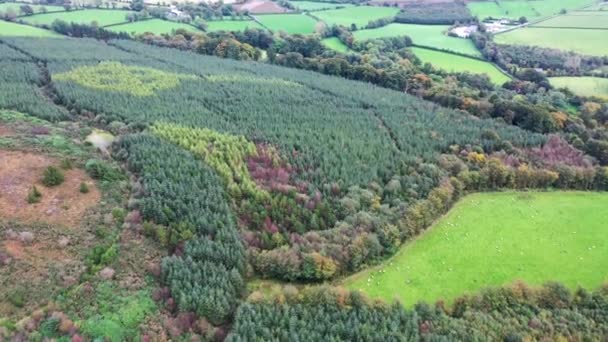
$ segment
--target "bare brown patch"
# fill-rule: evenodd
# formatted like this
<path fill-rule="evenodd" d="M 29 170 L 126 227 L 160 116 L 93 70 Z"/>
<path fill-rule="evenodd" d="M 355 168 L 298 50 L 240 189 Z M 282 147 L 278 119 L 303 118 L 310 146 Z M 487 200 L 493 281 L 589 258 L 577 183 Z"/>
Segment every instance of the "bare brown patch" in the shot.
<path fill-rule="evenodd" d="M 30 245 L 25 245 L 19 241 L 9 241 L 4 241 L 4 248 L 7 254 L 16 259 L 20 260 L 24 260 L 35 265 L 41 265 L 46 266 L 49 260 L 53 260 L 59 262 L 68 259 L 68 254 L 63 250 L 62 250 L 55 244 L 47 242 L 40 242 Z"/>
<path fill-rule="evenodd" d="M 15 132 L 10 128 L 1 124 L 0 125 L 0 137 L 13 136 L 15 135 Z"/>
<path fill-rule="evenodd" d="M 80 223 L 86 210 L 94 206 L 100 199 L 101 195 L 91 179 L 83 170 L 75 169 L 65 171 L 65 182 L 58 186 L 47 188 L 40 183 L 44 169 L 49 166 L 59 164 L 56 160 L 47 156 L 27 152 L 11 151 L 0 151 L 0 217 L 7 219 L 17 220 L 28 223 L 41 222 L 52 224 L 59 224 L 70 227 L 74 227 Z M 26 198 L 33 185 L 36 185 L 42 194 L 41 203 L 31 204 L 27 203 Z M 84 194 L 80 193 L 79 189 L 82 182 L 88 183 L 90 192 Z"/>

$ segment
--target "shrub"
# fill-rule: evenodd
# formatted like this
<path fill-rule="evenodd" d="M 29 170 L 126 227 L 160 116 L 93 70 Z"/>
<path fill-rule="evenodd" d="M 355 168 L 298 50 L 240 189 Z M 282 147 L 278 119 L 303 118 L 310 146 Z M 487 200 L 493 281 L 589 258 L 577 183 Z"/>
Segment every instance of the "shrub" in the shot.
<path fill-rule="evenodd" d="M 64 176 L 62 172 L 57 168 L 53 166 L 49 166 L 44 172 L 42 182 L 44 185 L 48 187 L 55 186 L 62 184 L 64 181 Z"/>
<path fill-rule="evenodd" d="M 81 193 L 85 194 L 89 192 L 89 188 L 88 186 L 85 182 L 81 182 L 79 190 Z"/>
<path fill-rule="evenodd" d="M 93 178 L 108 181 L 118 180 L 122 178 L 120 172 L 112 168 L 102 161 L 93 159 L 91 159 L 86 162 L 85 167 L 86 172 Z"/>
<path fill-rule="evenodd" d="M 40 202 L 42 195 L 36 186 L 32 186 L 32 188 L 30 191 L 27 196 L 27 202 L 30 204 L 36 203 Z"/>

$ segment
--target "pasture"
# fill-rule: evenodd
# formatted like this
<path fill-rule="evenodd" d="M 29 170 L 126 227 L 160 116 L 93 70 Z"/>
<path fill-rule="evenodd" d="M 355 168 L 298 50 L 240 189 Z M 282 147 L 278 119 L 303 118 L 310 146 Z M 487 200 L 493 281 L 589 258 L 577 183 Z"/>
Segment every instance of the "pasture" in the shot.
<path fill-rule="evenodd" d="M 126 16 L 133 12 L 121 10 L 118 10 L 86 9 L 88 10 L 78 10 L 67 12 L 62 12 L 41 14 L 25 17 L 22 19 L 27 23 L 35 25 L 50 25 L 57 19 L 68 22 L 72 22 L 82 24 L 89 24 L 96 21 L 99 26 L 105 26 L 127 22 Z"/>
<path fill-rule="evenodd" d="M 608 11 L 586 11 L 582 12 L 572 12 L 566 15 L 552 18 L 535 24 L 533 27 L 544 27 L 567 28 L 608 29 Z"/>
<path fill-rule="evenodd" d="M 303 14 L 270 14 L 266 15 L 258 15 L 254 17 L 265 27 L 272 31 L 277 32 L 282 31 L 291 34 L 309 34 L 315 32 L 315 27 L 317 23 L 314 18 Z"/>
<path fill-rule="evenodd" d="M 608 100 L 608 78 L 588 77 L 552 77 L 549 78 L 551 85 L 557 88 L 568 88 L 574 93 L 581 96 L 594 96 L 606 99 Z"/>
<path fill-rule="evenodd" d="M 409 36 L 415 45 L 425 46 L 452 51 L 473 56 L 482 56 L 476 48 L 471 40 L 447 36 L 446 32 L 450 26 L 444 25 L 430 25 L 402 24 L 394 23 L 379 28 L 355 31 L 353 35 L 356 40 L 364 40 L 390 37 Z"/>
<path fill-rule="evenodd" d="M 501 286 L 520 280 L 532 285 L 540 285 L 548 281 L 559 281 L 571 288 L 582 287 L 593 289 L 608 281 L 608 243 L 605 238 L 608 228 L 605 224 L 608 220 L 608 193 L 570 192 L 525 193 L 505 192 L 501 193 L 482 193 L 470 195 L 464 198 L 446 215 L 423 235 L 404 246 L 398 254 L 381 265 L 349 277 L 343 282 L 349 289 L 362 291 L 373 297 L 388 300 L 398 299 L 409 307 L 422 300 L 432 303 L 441 298 L 451 304 L 456 297 L 490 286 Z"/>
<path fill-rule="evenodd" d="M 326 2 L 308 1 L 289 1 L 297 9 L 303 11 L 315 11 L 332 9 L 341 8 L 353 7 L 355 5 L 348 3 L 343 4 Z"/>
<path fill-rule="evenodd" d="M 349 49 L 339 38 L 335 37 L 331 37 L 322 40 L 321 43 L 328 48 L 336 51 L 341 53 L 345 53 L 349 51 Z"/>
<path fill-rule="evenodd" d="M 55 37 L 59 38 L 63 37 L 55 32 L 30 26 L 0 20 L 0 36 L 30 37 Z"/>
<path fill-rule="evenodd" d="M 353 23 L 359 28 L 363 28 L 370 22 L 378 19 L 395 16 L 399 11 L 399 9 L 391 7 L 358 6 L 357 6 L 353 7 L 315 12 L 314 15 L 321 20 L 325 22 L 329 25 L 342 25 L 350 28 Z"/>
<path fill-rule="evenodd" d="M 43 5 L 27 4 L 32 8 L 35 13 L 54 12 L 61 11 L 65 11 L 65 9 L 61 6 L 47 5 Z M 9 11 L 13 11 L 17 15 L 21 15 L 20 7 L 26 4 L 20 3 L 15 3 L 8 2 L 4 3 L 0 3 L 0 13 L 6 13 Z"/>
<path fill-rule="evenodd" d="M 608 36 L 608 31 L 604 30 L 546 28 L 530 27 L 528 28 L 522 28 L 496 35 L 494 41 L 499 44 L 526 45 L 550 48 L 555 48 L 567 51 L 572 51 L 583 54 L 595 56 L 608 56 L 608 44 L 605 43 Z"/>
<path fill-rule="evenodd" d="M 466 72 L 478 74 L 487 74 L 492 82 L 497 85 L 501 85 L 510 80 L 508 76 L 503 73 L 495 66 L 491 63 L 471 58 L 464 57 L 442 52 L 421 48 L 412 48 L 416 56 L 424 63 L 431 63 L 434 67 L 451 72 Z"/>
<path fill-rule="evenodd" d="M 596 2 L 593 0 L 537 0 L 533 1 L 521 0 L 501 0 L 497 1 L 483 1 L 468 2 L 467 5 L 472 14 L 481 19 L 492 18 L 504 18 L 516 20 L 523 16 L 530 20 L 534 20 L 539 18 L 557 14 L 563 9 L 569 10 L 582 8 Z"/>
<path fill-rule="evenodd" d="M 249 28 L 263 28 L 260 24 L 253 20 L 218 20 L 214 21 L 207 21 L 207 32 L 224 31 L 243 31 Z"/>
<path fill-rule="evenodd" d="M 116 32 L 125 32 L 136 35 L 150 32 L 156 35 L 170 33 L 179 29 L 195 32 L 199 31 L 198 29 L 190 25 L 159 19 L 151 19 L 107 27 L 108 30 Z"/>

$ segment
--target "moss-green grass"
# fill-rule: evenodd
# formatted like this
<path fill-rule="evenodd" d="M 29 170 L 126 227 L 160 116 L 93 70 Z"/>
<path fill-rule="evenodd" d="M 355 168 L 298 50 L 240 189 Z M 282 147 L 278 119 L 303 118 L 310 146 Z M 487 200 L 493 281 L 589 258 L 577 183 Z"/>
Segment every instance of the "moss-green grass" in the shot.
<path fill-rule="evenodd" d="M 207 29 L 208 32 L 223 31 L 243 31 L 249 28 L 263 28 L 260 24 L 253 20 L 218 20 L 214 21 L 207 21 L 208 26 Z"/>
<path fill-rule="evenodd" d="M 178 29 L 182 29 L 193 32 L 201 32 L 196 28 L 187 24 L 158 19 L 151 19 L 131 23 L 107 27 L 107 29 L 116 32 L 126 32 L 130 34 L 141 34 L 146 32 L 150 32 L 158 35 L 171 32 Z"/>
<path fill-rule="evenodd" d="M 10 10 L 14 11 L 15 15 L 21 15 L 20 10 L 20 6 L 25 5 L 24 3 L 14 3 L 8 2 L 6 3 L 0 3 L 0 12 L 5 13 Z M 32 8 L 35 13 L 41 13 L 43 8 L 45 8 L 47 12 L 53 12 L 62 11 L 66 10 L 61 6 L 47 5 L 41 5 L 27 4 Z"/>
<path fill-rule="evenodd" d="M 569 10 L 581 8 L 595 2 L 595 0 L 536 0 L 532 1 L 524 0 L 502 0 L 500 1 L 482 1 L 468 2 L 467 5 L 472 14 L 482 19 L 489 18 L 502 18 L 517 19 L 523 16 L 533 20 L 552 15 L 557 14 L 563 9 Z"/>
<path fill-rule="evenodd" d="M 264 26 L 270 30 L 276 32 L 283 31 L 292 34 L 309 34 L 315 32 L 315 27 L 317 23 L 315 19 L 309 16 L 302 14 L 269 14 L 267 15 L 257 15 L 256 19 Z"/>
<path fill-rule="evenodd" d="M 530 27 L 528 28 L 522 28 L 496 35 L 494 39 L 496 43 L 502 44 L 527 45 L 554 48 L 567 51 L 574 51 L 583 54 L 595 56 L 608 56 L 608 30 L 579 29 L 557 28 L 546 28 Z"/>
<path fill-rule="evenodd" d="M 42 29 L 26 25 L 19 24 L 0 20 L 0 36 L 6 36 L 29 37 L 54 37 L 61 38 L 62 36 L 52 31 Z"/>
<path fill-rule="evenodd" d="M 510 80 L 508 76 L 503 73 L 495 66 L 491 63 L 471 58 L 464 57 L 442 52 L 421 48 L 413 48 L 414 53 L 424 63 L 429 63 L 438 68 L 453 72 L 467 72 L 479 74 L 486 74 L 490 77 L 491 81 L 497 85 L 501 85 Z"/>
<path fill-rule="evenodd" d="M 363 28 L 371 21 L 383 18 L 395 16 L 399 11 L 399 9 L 392 7 L 357 6 L 353 7 L 315 12 L 314 15 L 325 22 L 329 25 L 342 25 L 350 28 L 351 24 L 355 24 L 359 28 Z"/>
<path fill-rule="evenodd" d="M 608 193 L 572 192 L 521 193 L 506 192 L 496 193 L 473 194 L 464 198 L 444 217 L 420 237 L 406 244 L 398 254 L 377 267 L 359 273 L 345 280 L 344 285 L 353 290 L 361 290 L 373 297 L 388 300 L 398 299 L 408 307 L 419 301 L 433 302 L 442 299 L 450 303 L 459 296 L 478 291 L 487 286 L 502 286 L 520 280 L 534 286 L 550 281 L 559 281 L 571 288 L 582 287 L 593 289 L 608 281 L 608 224 Z"/>
<path fill-rule="evenodd" d="M 525 0 L 510 0 L 506 1 L 500 1 L 500 5 L 501 7 L 509 18 L 516 18 L 525 17 L 529 19 L 531 18 L 538 17 L 540 14 L 533 7 L 533 2 Z"/>
<path fill-rule="evenodd" d="M 485 2 L 471 2 L 467 3 L 467 8 L 468 6 L 470 12 L 475 16 L 481 19 L 490 18 L 488 17 L 495 18 L 501 18 L 506 15 L 504 11 L 496 2 L 492 1 Z"/>
<path fill-rule="evenodd" d="M 591 28 L 608 29 L 608 11 L 597 11 L 595 12 L 574 12 L 567 15 L 555 17 L 535 24 L 534 27 L 553 27 L 576 28 Z M 608 34 L 606 36 L 608 40 Z"/>
<path fill-rule="evenodd" d="M 402 24 L 394 23 L 379 28 L 355 31 L 353 35 L 356 40 L 364 40 L 388 37 L 408 36 L 412 39 L 414 44 L 424 46 L 453 51 L 473 56 L 481 56 L 481 54 L 476 48 L 471 40 L 453 37 L 446 35 L 449 26 L 443 25 L 430 25 Z"/>
<path fill-rule="evenodd" d="M 51 25 L 55 20 L 59 19 L 68 22 L 73 22 L 83 24 L 89 24 L 95 21 L 100 26 L 104 26 L 127 22 L 126 15 L 132 12 L 120 10 L 86 9 L 88 10 L 76 10 L 68 12 L 62 12 L 41 14 L 37 14 L 32 16 L 24 17 L 23 20 L 28 23 L 38 25 Z"/>
<path fill-rule="evenodd" d="M 321 43 L 328 48 L 332 49 L 338 52 L 345 53 L 349 51 L 349 49 L 339 38 L 335 37 L 331 37 L 322 40 Z"/>
<path fill-rule="evenodd" d="M 315 11 L 331 9 L 352 7 L 355 5 L 347 3 L 343 4 L 326 2 L 308 1 L 290 1 L 291 4 L 296 8 L 303 11 Z"/>
<path fill-rule="evenodd" d="M 588 77 L 551 77 L 549 80 L 552 85 L 557 88 L 567 88 L 576 94 L 582 96 L 594 96 L 606 99 L 608 99 L 608 78 Z"/>

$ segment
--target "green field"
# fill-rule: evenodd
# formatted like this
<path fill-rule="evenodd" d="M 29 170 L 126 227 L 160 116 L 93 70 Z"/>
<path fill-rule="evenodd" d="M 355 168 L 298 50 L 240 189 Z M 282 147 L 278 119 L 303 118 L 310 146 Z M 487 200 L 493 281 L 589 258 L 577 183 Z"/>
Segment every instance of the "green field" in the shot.
<path fill-rule="evenodd" d="M 595 96 L 608 99 L 608 78 L 588 77 L 552 77 L 549 78 L 551 85 L 557 88 L 568 88 L 574 93 L 581 96 Z"/>
<path fill-rule="evenodd" d="M 535 19 L 552 15 L 557 14 L 563 9 L 569 10 L 581 8 L 595 2 L 595 0 L 537 0 L 533 1 L 521 0 L 503 0 L 499 1 L 489 1 L 469 2 L 467 5 L 472 14 L 482 19 L 489 18 L 502 18 L 517 19 L 523 16 L 529 19 Z"/>
<path fill-rule="evenodd" d="M 66 10 L 62 6 L 46 5 L 41 5 L 27 4 L 32 8 L 35 13 L 41 13 L 43 8 L 48 12 L 53 12 L 62 11 Z M 20 6 L 25 5 L 22 3 L 12 3 L 9 2 L 5 3 L 0 3 L 0 12 L 5 13 L 11 9 L 16 15 L 20 15 Z"/>
<path fill-rule="evenodd" d="M 277 32 L 282 31 L 291 34 L 309 34 L 315 32 L 315 27 L 317 23 L 312 17 L 302 14 L 270 14 L 266 15 L 257 15 L 255 18 L 264 26 L 270 30 Z"/>
<path fill-rule="evenodd" d="M 355 5 L 347 3 L 343 4 L 325 2 L 307 1 L 290 1 L 291 4 L 296 8 L 303 11 L 315 11 L 332 9 L 339 8 L 343 8 L 352 7 Z"/>
<path fill-rule="evenodd" d="M 34 37 L 64 37 L 54 32 L 34 27 L 0 20 L 0 36 L 11 36 Z"/>
<path fill-rule="evenodd" d="M 321 43 L 328 48 L 332 49 L 338 52 L 345 53 L 349 51 L 349 49 L 339 38 L 335 37 L 331 37 L 322 40 Z"/>
<path fill-rule="evenodd" d="M 424 63 L 429 63 L 438 68 L 451 72 L 466 72 L 483 74 L 487 74 L 493 82 L 500 86 L 511 79 L 503 73 L 495 66 L 491 63 L 470 58 L 455 55 L 448 53 L 421 48 L 413 48 L 414 53 Z"/>
<path fill-rule="evenodd" d="M 315 12 L 314 15 L 325 22 L 329 25 L 341 25 L 349 27 L 354 24 L 359 28 L 363 28 L 371 21 L 383 18 L 395 16 L 399 11 L 399 9 L 391 7 L 358 6 L 357 6 L 347 8 Z"/>
<path fill-rule="evenodd" d="M 544 47 L 577 52 L 583 54 L 595 56 L 608 56 L 608 44 L 606 44 L 608 37 L 608 30 L 574 29 L 544 28 L 533 28 L 522 28 L 496 35 L 494 41 L 499 44 L 527 45 Z"/>
<path fill-rule="evenodd" d="M 414 44 L 424 46 L 453 51 L 473 56 L 482 56 L 476 48 L 471 40 L 447 36 L 445 33 L 450 26 L 444 25 L 431 25 L 401 24 L 393 23 L 380 28 L 357 31 L 353 33 L 354 38 L 358 40 L 364 40 L 388 37 L 408 36 L 412 39 Z"/>
<path fill-rule="evenodd" d="M 216 21 L 207 21 L 208 26 L 207 29 L 208 32 L 223 31 L 243 31 L 248 28 L 263 28 L 260 24 L 255 21 L 251 20 L 220 20 Z"/>
<path fill-rule="evenodd" d="M 571 192 L 526 193 L 505 192 L 476 194 L 465 197 L 444 217 L 434 226 L 420 237 L 404 246 L 398 254 L 381 265 L 359 273 L 345 280 L 345 285 L 352 290 L 359 289 L 373 297 L 389 300 L 397 298 L 408 307 L 422 300 L 432 303 L 439 299 L 444 299 L 449 303 L 462 294 L 477 291 L 488 286 L 501 286 L 520 280 L 532 285 L 539 285 L 552 280 L 559 281 L 572 289 L 578 286 L 593 289 L 608 281 L 608 242 L 605 237 L 608 232 L 608 193 Z"/>
<path fill-rule="evenodd" d="M 596 12 L 574 12 L 567 15 L 555 17 L 535 24 L 533 27 L 553 27 L 576 28 L 589 28 L 608 29 L 608 11 L 598 11 Z"/>
<path fill-rule="evenodd" d="M 51 25 L 55 20 L 59 19 L 68 22 L 72 22 L 84 24 L 89 24 L 96 21 L 99 26 L 104 26 L 126 22 L 127 22 L 126 15 L 132 12 L 129 11 L 117 10 L 111 10 L 91 9 L 89 10 L 79 10 L 75 11 L 41 14 L 26 17 L 22 18 L 25 22 L 36 25 Z"/>
<path fill-rule="evenodd" d="M 194 32 L 200 32 L 197 28 L 183 23 L 179 23 L 160 19 L 151 19 L 130 23 L 108 27 L 107 29 L 116 32 L 126 32 L 130 34 L 141 34 L 146 32 L 150 32 L 158 35 L 171 32 L 178 29 L 182 29 Z"/>

